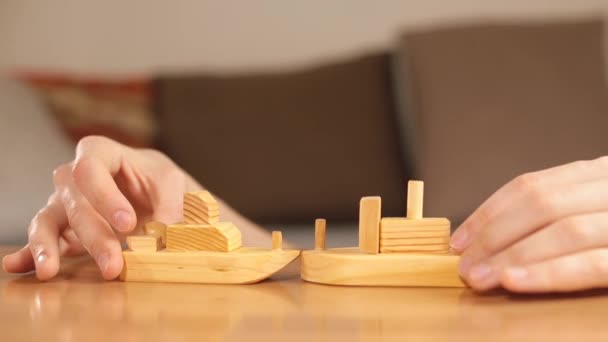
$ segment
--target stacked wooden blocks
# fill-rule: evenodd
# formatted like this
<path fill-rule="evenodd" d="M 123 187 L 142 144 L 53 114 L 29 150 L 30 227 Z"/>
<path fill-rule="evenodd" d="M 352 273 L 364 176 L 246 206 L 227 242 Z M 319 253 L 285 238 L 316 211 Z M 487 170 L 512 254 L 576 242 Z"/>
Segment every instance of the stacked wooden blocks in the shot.
<path fill-rule="evenodd" d="M 146 236 L 129 236 L 126 241 L 131 251 L 157 251 L 165 245 L 167 251 L 210 251 L 229 252 L 240 248 L 242 244 L 242 237 L 240 231 L 232 222 L 219 222 L 219 204 L 208 191 L 189 192 L 184 195 L 184 222 L 166 226 L 159 222 L 149 222 L 145 227 Z"/>
<path fill-rule="evenodd" d="M 445 253 L 449 252 L 450 224 L 449 220 L 443 218 L 431 219 L 431 218 L 422 220 L 405 218 L 383 218 L 380 223 L 380 241 L 379 245 L 380 253 L 420 252 L 429 253 Z"/>
<path fill-rule="evenodd" d="M 381 202 L 380 197 L 362 197 L 360 208 L 359 237 L 359 247 L 362 252 L 371 254 L 386 253 L 410 253 L 445 254 L 449 252 L 450 222 L 447 218 L 423 218 L 423 200 L 424 184 L 420 181 L 408 181 L 407 217 L 397 218 L 380 218 Z"/>

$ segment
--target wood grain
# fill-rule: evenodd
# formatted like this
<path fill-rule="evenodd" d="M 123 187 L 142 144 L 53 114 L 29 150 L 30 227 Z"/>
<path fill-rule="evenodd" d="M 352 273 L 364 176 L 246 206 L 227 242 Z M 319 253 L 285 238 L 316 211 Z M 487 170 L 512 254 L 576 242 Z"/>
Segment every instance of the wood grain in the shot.
<path fill-rule="evenodd" d="M 440 255 L 428 254 L 382 254 L 374 255 L 362 253 L 356 248 L 336 248 L 323 251 L 310 250 L 302 252 L 301 275 L 303 279 L 312 282 L 336 285 L 369 286 L 417 286 L 440 287 L 460 287 L 465 286 L 458 274 L 458 256 L 449 254 Z"/>
<path fill-rule="evenodd" d="M 204 213 L 207 216 L 219 216 L 220 212 L 220 208 L 218 207 L 211 207 L 201 204 L 201 202 L 196 200 L 191 200 L 184 202 L 184 207 L 190 210 Z"/>
<path fill-rule="evenodd" d="M 241 248 L 230 253 L 205 251 L 195 252 L 171 252 L 167 251 L 151 252 L 137 252 L 127 251 L 123 252 L 125 263 L 120 279 L 125 281 L 197 283 L 216 284 L 248 284 L 257 282 L 266 278 L 278 271 L 297 258 L 300 252 L 296 250 L 272 250 L 257 248 Z"/>
<path fill-rule="evenodd" d="M 240 247 L 242 243 L 242 238 L 240 230 L 230 222 L 221 222 L 211 225 L 189 224 L 176 224 L 167 226 L 167 242 L 166 246 L 168 251 L 209 251 L 230 252 Z"/>
<path fill-rule="evenodd" d="M 449 243 L 449 236 L 445 236 L 441 237 L 419 238 L 412 238 L 390 239 L 380 239 L 380 249 L 383 246 L 405 246 L 428 245 L 435 245 L 439 244 L 447 246 Z"/>
<path fill-rule="evenodd" d="M 401 232 L 405 230 L 410 231 L 433 231 L 450 229 L 450 221 L 445 218 L 430 218 L 414 219 L 394 217 L 385 217 L 381 219 L 380 226 L 380 230 L 383 232 L 392 232 L 397 231 Z"/>
<path fill-rule="evenodd" d="M 215 216 L 210 216 L 206 215 L 203 211 L 197 211 L 191 210 L 186 206 L 184 206 L 183 214 L 184 218 L 184 222 L 188 224 L 213 224 L 219 222 L 220 218 L 219 215 Z"/>
<path fill-rule="evenodd" d="M 395 231 L 391 232 L 381 231 L 380 235 L 380 239 L 388 240 L 393 239 L 423 238 L 434 238 L 450 236 L 450 231 L 447 229 L 440 229 L 436 231 Z"/>
<path fill-rule="evenodd" d="M 365 253 L 378 254 L 379 252 L 379 239 L 381 211 L 381 197 L 363 197 L 360 202 L 359 223 L 359 250 Z"/>
<path fill-rule="evenodd" d="M 63 258 L 59 274 L 52 281 L 40 282 L 33 273 L 9 274 L 0 269 L 0 316 L 2 320 L 1 341 L 81 341 L 94 342 L 117 341 L 432 341 L 461 341 L 471 342 L 494 341 L 604 341 L 608 335 L 606 316 L 608 312 L 608 290 L 603 289 L 559 295 L 517 295 L 498 290 L 481 296 L 467 288 L 385 287 L 353 286 L 326 286 L 300 280 L 298 259 L 267 280 L 253 285 L 213 285 L 104 281 L 93 259 L 85 258 Z M 23 246 L 0 246 L 0 258 L 19 249 Z"/>
<path fill-rule="evenodd" d="M 200 191 L 196 192 L 188 192 L 184 194 L 183 208 L 184 222 L 188 224 L 213 224 L 219 222 L 220 212 L 219 204 L 211 194 L 207 191 Z"/>

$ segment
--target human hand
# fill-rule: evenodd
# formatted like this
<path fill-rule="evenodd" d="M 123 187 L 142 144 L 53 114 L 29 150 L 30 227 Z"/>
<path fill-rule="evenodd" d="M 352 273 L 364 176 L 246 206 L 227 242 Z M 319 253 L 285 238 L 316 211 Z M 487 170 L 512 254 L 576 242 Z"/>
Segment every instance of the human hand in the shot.
<path fill-rule="evenodd" d="M 566 292 L 608 286 L 608 156 L 589 161 L 580 161 L 537 172 L 528 173 L 518 177 L 500 189 L 478 208 L 455 232 L 451 240 L 452 249 L 462 254 L 459 272 L 472 288 L 482 291 L 500 286 L 515 292 Z"/>
<path fill-rule="evenodd" d="M 37 277 L 42 280 L 50 279 L 58 273 L 61 256 L 89 253 L 96 262 L 105 279 L 113 279 L 121 272 L 123 264 L 120 241 L 128 234 L 139 228 L 148 221 L 153 220 L 170 223 L 182 220 L 183 192 L 199 190 L 200 186 L 167 157 L 156 150 L 130 148 L 104 137 L 90 136 L 81 140 L 77 146 L 75 161 L 59 166 L 53 173 L 55 191 L 50 197 L 47 205 L 32 219 L 28 232 L 28 244 L 22 249 L 3 258 L 3 267 L 7 272 L 18 273 L 36 270 Z"/>

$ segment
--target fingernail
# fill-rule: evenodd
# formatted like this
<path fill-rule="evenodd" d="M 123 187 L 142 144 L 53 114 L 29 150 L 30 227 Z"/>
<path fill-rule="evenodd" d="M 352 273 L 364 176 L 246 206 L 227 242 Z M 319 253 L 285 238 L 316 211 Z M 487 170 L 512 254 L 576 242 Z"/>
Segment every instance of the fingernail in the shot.
<path fill-rule="evenodd" d="M 109 266 L 109 257 L 107 254 L 103 254 L 98 258 L 97 262 L 100 269 L 102 273 L 105 273 Z"/>
<path fill-rule="evenodd" d="M 505 270 L 506 276 L 512 280 L 513 281 L 518 282 L 525 281 L 528 277 L 528 272 L 525 268 L 519 267 L 512 267 Z"/>
<path fill-rule="evenodd" d="M 468 279 L 469 278 L 472 282 L 479 284 L 483 283 L 490 279 L 492 275 L 492 269 L 489 265 L 485 264 L 480 264 L 471 268 Z"/>
<path fill-rule="evenodd" d="M 465 256 L 462 256 L 460 260 L 459 267 L 459 272 L 460 276 L 465 277 L 467 277 L 472 264 L 470 258 Z"/>
<path fill-rule="evenodd" d="M 118 210 L 113 216 L 113 222 L 114 228 L 115 228 L 120 231 L 127 231 L 131 226 L 131 216 L 128 212 L 123 210 Z"/>
<path fill-rule="evenodd" d="M 450 247 L 455 250 L 461 252 L 468 244 L 469 235 L 465 228 L 460 227 L 462 228 L 457 229 L 453 235 L 450 241 Z"/>

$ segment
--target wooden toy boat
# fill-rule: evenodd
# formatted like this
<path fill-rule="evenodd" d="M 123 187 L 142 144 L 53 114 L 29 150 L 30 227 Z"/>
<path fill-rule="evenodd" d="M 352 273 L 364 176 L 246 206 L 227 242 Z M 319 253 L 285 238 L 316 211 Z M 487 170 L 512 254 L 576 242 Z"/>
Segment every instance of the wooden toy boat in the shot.
<path fill-rule="evenodd" d="M 168 226 L 158 222 L 150 222 L 145 226 L 145 236 L 129 236 L 126 241 L 130 249 L 123 252 L 124 266 L 120 278 L 123 281 L 197 283 L 214 284 L 251 284 L 267 278 L 283 268 L 299 256 L 300 250 L 282 250 L 282 235 L 280 231 L 272 232 L 272 249 L 245 247 L 241 247 L 241 231 L 230 222 L 219 222 L 219 205 L 208 192 L 198 192 L 185 194 L 184 212 L 185 222 Z"/>
<path fill-rule="evenodd" d="M 408 214 L 406 218 L 381 218 L 380 197 L 364 197 L 361 202 L 359 222 L 359 247 L 325 249 L 326 221 L 319 218 L 315 224 L 315 249 L 302 252 L 301 277 L 306 281 L 325 284 L 359 286 L 417 286 L 440 287 L 461 287 L 465 286 L 458 273 L 459 256 L 449 252 L 450 221 L 443 218 L 422 218 L 422 182 L 410 182 L 408 194 Z"/>

